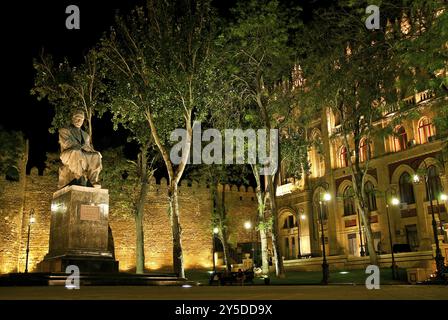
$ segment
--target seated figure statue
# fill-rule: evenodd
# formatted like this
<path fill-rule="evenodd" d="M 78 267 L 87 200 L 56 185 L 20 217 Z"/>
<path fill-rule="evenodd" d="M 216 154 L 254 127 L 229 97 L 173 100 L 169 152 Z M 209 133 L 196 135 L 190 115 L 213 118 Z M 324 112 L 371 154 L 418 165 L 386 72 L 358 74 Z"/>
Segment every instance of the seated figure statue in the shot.
<path fill-rule="evenodd" d="M 99 179 L 99 174 L 102 168 L 101 158 L 101 154 L 93 148 L 90 137 L 86 132 L 81 129 L 85 118 L 83 110 L 77 110 L 72 115 L 72 123 L 69 127 L 59 128 L 59 142 L 61 149 L 61 153 L 60 158 L 63 165 L 59 170 L 59 180 L 58 187 L 61 188 L 68 185 L 79 185 L 100 188 Z"/>

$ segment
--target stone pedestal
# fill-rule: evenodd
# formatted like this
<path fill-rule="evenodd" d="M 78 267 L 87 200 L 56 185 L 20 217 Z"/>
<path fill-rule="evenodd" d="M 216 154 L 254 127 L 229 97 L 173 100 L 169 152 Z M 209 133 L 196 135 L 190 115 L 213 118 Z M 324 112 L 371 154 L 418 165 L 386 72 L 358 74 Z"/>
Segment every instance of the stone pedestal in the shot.
<path fill-rule="evenodd" d="M 78 186 L 67 186 L 53 194 L 53 198 L 51 206 L 51 221 L 49 245 L 49 251 L 40 265 L 40 271 L 45 272 L 65 272 L 65 268 L 69 265 L 75 265 L 79 267 L 81 273 L 92 272 L 118 272 L 118 262 L 113 258 L 113 254 L 108 245 L 108 227 L 109 199 L 108 190 Z"/>

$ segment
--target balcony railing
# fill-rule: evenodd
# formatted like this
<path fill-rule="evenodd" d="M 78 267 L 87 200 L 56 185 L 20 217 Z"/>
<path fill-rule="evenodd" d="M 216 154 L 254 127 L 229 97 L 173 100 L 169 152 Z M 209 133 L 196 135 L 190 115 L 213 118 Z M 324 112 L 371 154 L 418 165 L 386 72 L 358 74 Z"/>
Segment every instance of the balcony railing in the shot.
<path fill-rule="evenodd" d="M 342 125 L 339 125 L 335 127 L 332 130 L 332 134 L 334 135 L 342 133 Z"/>
<path fill-rule="evenodd" d="M 415 94 L 415 95 L 408 97 L 403 100 L 405 105 L 409 105 L 409 106 L 418 104 L 424 101 L 428 100 L 433 97 L 433 93 L 429 90 L 427 90 L 420 92 Z"/>
<path fill-rule="evenodd" d="M 388 115 L 396 112 L 400 109 L 398 104 L 394 104 L 390 105 L 387 105 L 384 112 L 384 115 Z"/>

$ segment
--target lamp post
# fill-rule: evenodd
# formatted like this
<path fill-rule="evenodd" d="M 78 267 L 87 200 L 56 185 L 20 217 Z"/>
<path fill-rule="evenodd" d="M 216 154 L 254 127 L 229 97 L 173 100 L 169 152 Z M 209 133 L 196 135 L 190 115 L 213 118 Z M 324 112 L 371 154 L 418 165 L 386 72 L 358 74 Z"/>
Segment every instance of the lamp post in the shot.
<path fill-rule="evenodd" d="M 428 167 L 424 159 L 422 162 L 424 164 L 425 168 L 422 174 L 425 185 L 429 199 L 431 211 L 432 221 L 432 225 L 434 240 L 436 248 L 435 260 L 436 266 L 436 280 L 444 281 L 445 279 L 444 275 L 445 269 L 444 258 L 442 254 L 440 249 L 437 228 L 437 223 L 435 219 L 433 204 L 433 192 L 432 187 L 428 180 L 429 179 L 428 172 Z M 415 174 L 412 180 L 416 183 L 420 183 L 420 174 Z"/>
<path fill-rule="evenodd" d="M 244 224 L 244 228 L 251 231 L 251 246 L 252 258 L 253 262 L 252 267 L 254 267 L 255 263 L 254 251 L 253 236 L 253 232 L 252 225 L 251 221 L 246 221 Z"/>
<path fill-rule="evenodd" d="M 322 252 L 323 260 L 322 265 L 322 269 L 323 275 L 322 284 L 328 285 L 329 273 L 329 266 L 327 262 L 326 255 L 325 243 L 325 239 L 323 223 L 323 212 L 322 205 L 323 207 L 323 202 L 327 202 L 331 200 L 331 194 L 327 191 L 329 187 L 328 183 L 324 182 L 317 186 L 325 189 L 325 192 L 322 194 L 321 190 L 319 193 L 319 217 L 321 228 L 321 234 Z"/>
<path fill-rule="evenodd" d="M 216 249 L 215 244 L 215 238 L 218 233 L 219 233 L 219 229 L 218 227 L 214 227 L 213 230 L 213 245 L 212 243 L 213 251 L 213 271 L 215 275 L 216 273 L 216 262 L 215 253 Z"/>
<path fill-rule="evenodd" d="M 359 225 L 358 230 L 359 230 L 360 242 L 360 256 L 363 257 L 365 256 L 365 252 L 364 248 L 362 232 L 361 221 L 359 213 L 359 210 L 357 210 L 357 213 Z"/>
<path fill-rule="evenodd" d="M 392 272 L 392 280 L 396 280 L 397 276 L 396 275 L 396 271 L 397 267 L 395 261 L 393 246 L 393 242 L 391 229 L 389 211 L 389 200 L 388 202 L 389 197 L 388 196 L 390 192 L 392 196 L 391 190 L 395 193 L 396 193 L 395 189 L 394 189 L 390 187 L 385 191 L 386 211 L 388 226 L 389 239 L 390 247 L 392 262 L 391 268 Z M 399 204 L 400 200 L 396 197 L 391 197 L 390 202 L 391 205 L 395 206 Z"/>
<path fill-rule="evenodd" d="M 28 268 L 29 252 L 29 248 L 30 236 L 31 226 L 35 221 L 34 213 L 34 209 L 31 209 L 31 210 L 28 223 L 28 230 L 27 239 L 26 256 L 25 273 L 28 273 Z"/>

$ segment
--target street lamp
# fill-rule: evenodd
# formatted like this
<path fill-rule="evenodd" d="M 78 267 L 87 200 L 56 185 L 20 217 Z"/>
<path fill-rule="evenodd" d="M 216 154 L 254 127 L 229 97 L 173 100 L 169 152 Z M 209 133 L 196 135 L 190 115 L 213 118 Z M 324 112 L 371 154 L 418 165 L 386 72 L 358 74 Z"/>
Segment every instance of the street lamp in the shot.
<path fill-rule="evenodd" d="M 428 167 L 425 160 L 421 162 L 425 165 L 425 169 L 422 173 L 423 178 L 429 199 L 431 211 L 432 221 L 432 225 L 434 240 L 436 248 L 435 260 L 436 266 L 436 275 L 435 280 L 439 280 L 443 281 L 445 279 L 444 274 L 445 266 L 444 262 L 444 258 L 441 252 L 439 244 L 438 234 L 437 227 L 437 223 L 435 219 L 433 204 L 434 197 L 432 187 L 428 180 L 429 180 L 428 171 Z M 415 183 L 420 183 L 420 175 L 415 174 L 413 179 Z M 441 207 L 438 207 L 439 212 Z"/>
<path fill-rule="evenodd" d="M 323 202 L 329 202 L 332 198 L 330 193 L 327 191 L 329 187 L 328 183 L 324 182 L 318 185 L 318 188 L 320 185 L 320 187 L 324 188 L 325 192 L 324 191 L 323 195 L 320 189 L 319 196 L 319 216 L 321 228 L 321 234 L 322 252 L 323 258 L 322 269 L 323 275 L 322 284 L 328 285 L 329 273 L 329 266 L 327 262 L 326 256 L 325 243 L 325 239 L 323 223 L 323 212 L 322 205 L 323 207 Z"/>
<path fill-rule="evenodd" d="M 28 273 L 28 269 L 29 251 L 30 233 L 31 229 L 31 225 L 36 222 L 34 215 L 34 209 L 31 209 L 31 210 L 28 223 L 28 230 L 27 239 L 26 258 L 25 273 Z"/>
<path fill-rule="evenodd" d="M 255 257 L 253 236 L 253 232 L 252 225 L 251 221 L 246 221 L 244 224 L 244 228 L 249 231 L 250 229 L 251 231 L 251 245 L 252 257 L 253 263 L 252 265 L 254 268 L 255 264 Z"/>
<path fill-rule="evenodd" d="M 389 203 L 388 198 L 389 200 L 388 194 L 392 195 L 392 190 L 394 195 L 396 192 L 396 190 L 390 187 L 385 191 L 386 211 L 388 226 L 389 239 L 390 247 L 392 262 L 391 268 L 392 272 L 392 280 L 396 280 L 397 276 L 396 275 L 396 271 L 397 267 L 395 261 L 393 246 L 392 234 L 391 229 L 389 211 Z M 400 204 L 400 200 L 396 197 L 391 197 L 390 200 L 390 204 L 394 206 L 396 206 Z"/>

